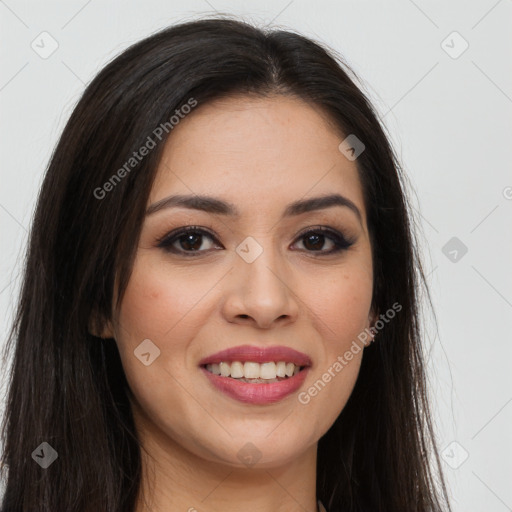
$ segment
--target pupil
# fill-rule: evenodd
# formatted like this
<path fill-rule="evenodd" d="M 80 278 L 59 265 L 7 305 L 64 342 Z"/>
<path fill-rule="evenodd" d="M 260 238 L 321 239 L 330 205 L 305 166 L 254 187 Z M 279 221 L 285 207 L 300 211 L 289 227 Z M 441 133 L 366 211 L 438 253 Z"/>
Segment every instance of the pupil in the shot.
<path fill-rule="evenodd" d="M 184 249 L 197 250 L 199 249 L 201 245 L 200 241 L 201 239 L 201 235 L 191 234 L 187 234 L 182 237 L 182 239 L 185 239 L 185 245 L 183 243 L 181 244 Z M 187 247 L 185 246 L 191 242 L 192 247 Z M 196 243 L 194 244 L 193 242 L 195 238 Z"/>
<path fill-rule="evenodd" d="M 324 235 L 314 234 L 313 235 L 309 235 L 306 237 L 306 241 L 313 240 L 313 244 L 309 244 L 309 241 L 305 243 L 306 248 L 308 248 L 308 245 L 312 245 L 317 247 L 311 247 L 314 249 L 320 249 L 323 245 L 323 241 Z"/>

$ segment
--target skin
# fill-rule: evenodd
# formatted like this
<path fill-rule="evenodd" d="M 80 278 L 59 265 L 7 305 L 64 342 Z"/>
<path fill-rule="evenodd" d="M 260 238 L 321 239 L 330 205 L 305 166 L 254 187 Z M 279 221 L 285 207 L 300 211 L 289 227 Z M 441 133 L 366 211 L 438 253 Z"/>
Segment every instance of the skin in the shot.
<path fill-rule="evenodd" d="M 346 352 L 359 333 L 372 324 L 372 257 L 362 190 L 355 163 L 338 151 L 343 137 L 317 108 L 296 98 L 281 96 L 258 98 L 244 96 L 225 99 L 198 106 L 174 128 L 168 140 L 148 202 L 148 206 L 172 194 L 203 194 L 219 197 L 235 204 L 242 214 L 237 218 L 177 207 L 162 209 L 145 219 L 130 281 L 118 316 L 101 335 L 115 338 L 133 395 L 133 413 L 143 448 L 143 483 L 136 512 L 250 510 L 254 512 L 316 511 L 316 475 L 317 443 L 338 417 L 352 392 L 360 367 L 363 349 L 305 406 L 296 399 L 299 392 L 308 389 Z M 198 366 L 200 359 L 219 350 L 243 344 L 286 345 L 309 355 L 313 363 L 306 380 L 299 391 L 274 404 L 250 405 L 233 399 L 212 387 Z M 174 229 L 191 225 L 209 228 L 216 240 L 204 236 L 195 242 L 202 252 L 194 257 L 170 253 L 159 247 L 157 240 Z M 361 212 L 362 223 L 350 208 L 337 206 L 279 220 L 284 209 L 290 202 L 336 192 L 350 199 Z M 356 241 L 347 250 L 324 256 L 334 246 L 330 238 L 318 243 L 319 250 L 302 235 L 303 230 L 320 226 L 329 227 Z M 249 264 L 234 250 L 249 235 L 263 247 L 263 254 Z M 160 349 L 160 356 L 145 367 L 133 352 L 144 339 L 149 339 Z M 248 467 L 236 455 L 250 441 L 262 456 L 257 463 Z M 172 244 L 178 250 L 192 252 L 182 238 Z"/>

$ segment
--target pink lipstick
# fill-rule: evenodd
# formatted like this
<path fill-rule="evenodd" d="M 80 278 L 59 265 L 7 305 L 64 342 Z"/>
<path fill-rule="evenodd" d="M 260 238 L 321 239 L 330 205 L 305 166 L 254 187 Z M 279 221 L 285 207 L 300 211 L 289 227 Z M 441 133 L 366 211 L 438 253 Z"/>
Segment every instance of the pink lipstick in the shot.
<path fill-rule="evenodd" d="M 305 354 L 284 346 L 262 347 L 243 345 L 218 352 L 202 359 L 199 363 L 201 370 L 214 387 L 232 398 L 242 402 L 261 405 L 278 402 L 299 389 L 303 384 L 312 363 L 310 358 Z M 250 362 L 262 364 L 266 363 L 277 362 L 286 363 L 288 367 L 293 367 L 290 363 L 296 365 L 293 374 L 287 373 L 285 377 L 277 377 L 277 382 L 270 379 L 270 382 L 246 382 L 233 377 L 220 375 L 207 369 L 206 365 L 219 365 L 224 362 L 230 364 L 234 362 L 245 363 Z"/>

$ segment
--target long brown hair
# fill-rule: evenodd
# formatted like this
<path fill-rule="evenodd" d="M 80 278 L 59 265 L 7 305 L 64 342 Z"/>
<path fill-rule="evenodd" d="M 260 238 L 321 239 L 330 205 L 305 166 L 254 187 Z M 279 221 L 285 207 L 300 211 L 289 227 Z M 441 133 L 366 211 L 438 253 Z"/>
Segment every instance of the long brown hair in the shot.
<path fill-rule="evenodd" d="M 113 307 L 119 308 L 129 279 L 148 198 L 169 128 L 146 157 L 128 171 L 126 163 L 159 127 L 193 98 L 200 104 L 231 94 L 294 95 L 322 109 L 342 134 L 353 134 L 366 145 L 357 161 L 371 237 L 374 266 L 373 311 L 384 312 L 397 301 L 403 308 L 365 351 L 354 391 L 340 416 L 318 443 L 317 494 L 329 511 L 432 512 L 450 509 L 429 411 L 419 321 L 419 290 L 427 287 L 415 241 L 410 207 L 404 189 L 405 177 L 371 103 L 348 74 L 355 75 L 341 58 L 312 40 L 290 31 L 259 29 L 238 20 L 212 18 L 183 23 L 161 31 L 131 46 L 106 66 L 88 86 L 69 119 L 48 165 L 32 222 L 20 296 L 5 353 L 14 352 L 3 431 L 5 492 L 1 510 L 7 512 L 133 511 L 141 481 L 140 449 L 128 398 L 130 392 L 115 343 L 89 334 L 90 319 L 109 320 Z M 57 452 L 58 460 L 45 469 L 34 462 L 32 453 L 45 441 Z M 114 279 L 118 278 L 118 301 L 114 304 Z M 111 179 L 124 166 L 121 180 Z"/>

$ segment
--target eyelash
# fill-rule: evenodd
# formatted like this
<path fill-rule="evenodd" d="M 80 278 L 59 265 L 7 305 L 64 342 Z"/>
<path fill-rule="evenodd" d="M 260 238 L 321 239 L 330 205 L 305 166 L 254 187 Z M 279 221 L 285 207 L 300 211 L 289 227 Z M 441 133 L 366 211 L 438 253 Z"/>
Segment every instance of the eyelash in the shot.
<path fill-rule="evenodd" d="M 186 251 L 172 247 L 172 246 L 181 236 L 192 233 L 203 236 L 205 235 L 210 238 L 216 243 L 218 243 L 216 237 L 208 231 L 198 226 L 187 226 L 173 231 L 165 235 L 157 240 L 157 246 L 167 252 L 182 255 L 188 257 L 196 257 L 208 252 L 210 250 Z M 321 256 L 332 255 L 346 250 L 353 245 L 354 241 L 346 238 L 340 233 L 334 230 L 319 225 L 318 227 L 310 228 L 298 236 L 297 240 L 305 238 L 311 234 L 320 234 L 325 235 L 333 241 L 335 247 L 329 251 L 322 251 L 306 250 L 306 252 L 312 253 L 316 253 Z"/>

